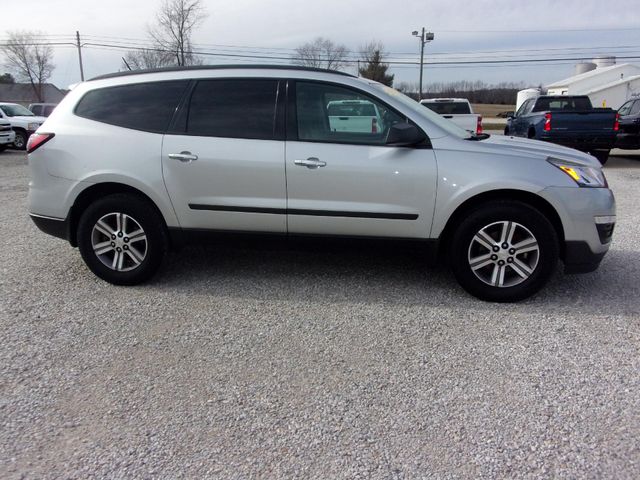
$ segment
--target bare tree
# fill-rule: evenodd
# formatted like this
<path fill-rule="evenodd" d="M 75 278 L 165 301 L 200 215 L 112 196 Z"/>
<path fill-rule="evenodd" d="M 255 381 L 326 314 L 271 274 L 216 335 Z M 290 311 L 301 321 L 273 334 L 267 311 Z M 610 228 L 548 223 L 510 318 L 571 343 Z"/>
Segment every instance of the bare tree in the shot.
<path fill-rule="evenodd" d="M 123 59 L 124 66 L 128 69 L 137 70 L 158 68 L 168 66 L 176 65 L 175 56 L 170 52 L 162 51 L 158 49 L 140 49 L 132 51 L 126 53 Z"/>
<path fill-rule="evenodd" d="M 6 43 L 2 48 L 6 58 L 5 66 L 14 73 L 18 80 L 30 83 L 36 96 L 40 102 L 44 101 L 42 91 L 42 87 L 50 77 L 55 67 L 53 63 L 53 48 L 49 45 L 45 45 L 37 40 L 38 32 L 8 32 L 9 38 Z"/>
<path fill-rule="evenodd" d="M 340 44 L 336 44 L 330 40 L 322 37 L 321 36 L 296 48 L 296 52 L 292 58 L 292 63 L 297 65 L 334 70 L 338 70 L 345 66 L 347 58 L 349 52 L 346 46 Z"/>
<path fill-rule="evenodd" d="M 197 57 L 192 52 L 191 36 L 194 29 L 206 18 L 206 12 L 201 0 L 165 0 L 156 17 L 156 24 L 149 29 L 149 34 L 158 48 L 171 53 L 175 61 L 175 65 L 182 66 L 191 65 L 200 63 Z"/>
<path fill-rule="evenodd" d="M 394 74 L 387 74 L 389 64 L 383 61 L 386 55 L 383 43 L 378 41 L 372 41 L 362 47 L 360 53 L 361 59 L 364 63 L 363 67 L 359 68 L 359 74 L 363 77 L 382 83 L 389 86 L 392 86 L 394 78 Z"/>

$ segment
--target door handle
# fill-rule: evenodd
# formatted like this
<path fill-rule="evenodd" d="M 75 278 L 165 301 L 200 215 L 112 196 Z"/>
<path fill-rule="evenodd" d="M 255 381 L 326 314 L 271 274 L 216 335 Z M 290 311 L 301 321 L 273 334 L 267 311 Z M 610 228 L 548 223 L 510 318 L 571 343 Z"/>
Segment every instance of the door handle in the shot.
<path fill-rule="evenodd" d="M 304 160 L 296 160 L 295 159 L 294 164 L 298 166 L 304 166 L 310 169 L 317 169 L 317 168 L 326 166 L 326 162 L 322 161 L 315 157 L 309 157 L 308 159 Z"/>
<path fill-rule="evenodd" d="M 191 152 L 187 151 L 183 151 L 179 153 L 172 153 L 168 154 L 168 159 L 178 160 L 185 163 L 189 163 L 198 159 L 198 155 L 191 154 Z"/>

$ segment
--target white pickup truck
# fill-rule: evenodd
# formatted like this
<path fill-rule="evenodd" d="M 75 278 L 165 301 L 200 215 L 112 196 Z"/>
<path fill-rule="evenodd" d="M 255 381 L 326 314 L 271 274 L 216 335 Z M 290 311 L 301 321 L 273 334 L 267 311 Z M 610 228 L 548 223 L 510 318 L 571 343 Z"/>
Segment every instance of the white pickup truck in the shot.
<path fill-rule="evenodd" d="M 21 105 L 12 103 L 0 103 L 0 121 L 9 122 L 15 134 L 15 138 L 13 142 L 14 147 L 19 150 L 25 150 L 29 136 L 39 128 L 47 118 L 36 116 L 29 110 Z"/>
<path fill-rule="evenodd" d="M 448 119 L 465 130 L 478 134 L 482 134 L 482 116 L 474 113 L 471 104 L 467 99 L 461 98 L 433 98 L 431 99 L 424 99 L 419 102 L 436 113 Z"/>
<path fill-rule="evenodd" d="M 329 125 L 331 130 L 337 132 L 364 133 L 377 133 L 384 130 L 381 112 L 375 104 L 366 100 L 335 100 L 329 102 L 327 106 L 327 112 L 329 120 Z"/>

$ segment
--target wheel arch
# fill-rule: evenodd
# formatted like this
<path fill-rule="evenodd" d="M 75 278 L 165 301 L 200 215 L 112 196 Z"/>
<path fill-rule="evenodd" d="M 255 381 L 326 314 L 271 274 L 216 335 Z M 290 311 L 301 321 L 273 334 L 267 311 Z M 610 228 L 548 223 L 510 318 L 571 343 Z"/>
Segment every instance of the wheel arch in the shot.
<path fill-rule="evenodd" d="M 449 218 L 438 238 L 438 243 L 445 251 L 451 241 L 455 228 L 469 212 L 478 208 L 483 204 L 496 200 L 516 200 L 531 206 L 540 211 L 552 224 L 558 236 L 561 258 L 564 258 L 565 231 L 560 216 L 552 204 L 542 197 L 528 191 L 512 189 L 500 189 L 485 192 L 478 194 L 467 199 L 457 207 Z"/>
<path fill-rule="evenodd" d="M 70 210 L 68 221 L 69 234 L 68 236 L 70 244 L 75 247 L 78 247 L 77 234 L 78 223 L 82 214 L 91 203 L 98 199 L 112 194 L 125 193 L 131 194 L 139 196 L 149 203 L 165 221 L 166 227 L 166 220 L 162 212 L 151 198 L 141 190 L 126 184 L 115 182 L 105 182 L 92 185 L 82 191 L 76 198 Z"/>

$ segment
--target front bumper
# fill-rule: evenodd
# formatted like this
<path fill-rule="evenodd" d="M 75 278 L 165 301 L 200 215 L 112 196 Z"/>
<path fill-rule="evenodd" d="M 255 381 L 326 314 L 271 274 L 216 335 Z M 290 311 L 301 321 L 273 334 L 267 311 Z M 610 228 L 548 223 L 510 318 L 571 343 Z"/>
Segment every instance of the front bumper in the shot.
<path fill-rule="evenodd" d="M 596 269 L 610 247 L 615 223 L 615 199 L 612 191 L 606 188 L 554 187 L 548 187 L 540 193 L 554 208 L 558 214 L 562 224 L 565 242 L 562 254 L 566 273 L 586 273 Z"/>
<path fill-rule="evenodd" d="M 11 144 L 14 142 L 15 138 L 15 132 L 11 131 L 9 132 L 4 131 L 0 132 L 0 145 L 4 145 Z"/>

